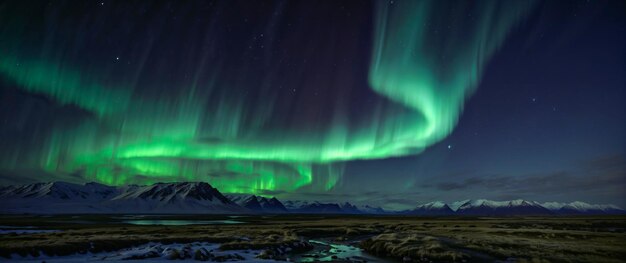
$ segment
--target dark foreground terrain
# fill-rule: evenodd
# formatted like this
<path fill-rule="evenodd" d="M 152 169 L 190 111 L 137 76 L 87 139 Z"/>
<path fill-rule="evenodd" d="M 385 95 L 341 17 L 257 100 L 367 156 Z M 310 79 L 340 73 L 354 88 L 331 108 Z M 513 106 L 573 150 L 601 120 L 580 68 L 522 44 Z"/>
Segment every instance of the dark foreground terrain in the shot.
<path fill-rule="evenodd" d="M 149 252 L 116 259 L 179 259 L 217 261 L 243 261 L 272 260 L 355 262 L 364 261 L 457 262 L 626 262 L 626 216 L 530 217 L 491 218 L 483 217 L 453 217 L 431 218 L 416 217 L 287 215 L 279 216 L 184 216 L 162 215 L 138 216 L 119 215 L 35 216 L 0 216 L 0 261 L 11 260 L 52 260 L 78 254 L 98 255 L 107 251 L 118 251 L 147 244 L 160 244 L 151 246 Z M 190 246 L 179 250 L 162 248 L 168 244 L 199 244 L 199 242 L 215 244 L 215 251 L 195 250 Z M 236 251 L 248 254 L 244 257 L 237 254 L 226 254 L 219 256 L 223 251 Z M 352 248 L 359 250 L 356 254 L 341 253 Z"/>

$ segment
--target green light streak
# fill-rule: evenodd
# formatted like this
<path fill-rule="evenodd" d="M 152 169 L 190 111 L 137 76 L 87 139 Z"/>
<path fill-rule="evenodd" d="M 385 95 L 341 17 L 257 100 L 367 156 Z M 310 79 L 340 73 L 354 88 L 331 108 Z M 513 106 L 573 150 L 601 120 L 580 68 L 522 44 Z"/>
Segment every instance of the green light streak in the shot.
<path fill-rule="evenodd" d="M 108 87 L 102 84 L 95 78 L 91 78 L 77 70 L 73 69 L 68 69 L 62 65 L 56 65 L 52 63 L 31 60 L 19 59 L 6 54 L 0 54 L 3 57 L 0 60 L 0 73 L 16 83 L 21 88 L 34 93 L 46 95 L 55 99 L 62 104 L 73 104 L 85 109 L 96 113 L 101 116 L 107 115 L 123 111 L 126 107 L 130 100 L 130 95 L 126 90 L 116 87 Z"/>
<path fill-rule="evenodd" d="M 456 125 L 466 99 L 475 90 L 486 62 L 502 43 L 508 32 L 532 7 L 527 1 L 505 2 L 499 1 L 461 2 L 452 10 L 447 1 L 395 1 L 394 6 L 378 0 L 376 9 L 372 55 L 368 78 L 370 86 L 380 97 L 364 117 L 350 121 L 348 106 L 331 97 L 327 105 L 337 105 L 330 120 L 324 123 L 315 123 L 307 130 L 292 129 L 292 123 L 272 120 L 274 114 L 281 114 L 273 105 L 279 97 L 278 91 L 273 89 L 259 91 L 262 103 L 253 104 L 236 90 L 258 83 L 247 82 L 242 84 L 222 80 L 219 68 L 205 69 L 203 58 L 191 81 L 169 81 L 163 76 L 149 74 L 148 89 L 138 84 L 143 72 L 139 69 L 119 85 L 112 85 L 97 73 L 96 66 L 87 70 L 64 60 L 24 58 L 17 47 L 11 56 L 0 49 L 0 76 L 27 92 L 44 95 L 62 105 L 71 104 L 93 113 L 94 117 L 74 126 L 60 124 L 47 133 L 40 146 L 26 149 L 28 157 L 16 157 L 17 153 L 5 153 L 14 158 L 1 158 L 0 167 L 7 169 L 33 165 L 51 173 L 76 173 L 87 179 L 115 185 L 134 183 L 142 184 L 160 181 L 207 181 L 224 192 L 265 194 L 269 191 L 295 191 L 306 188 L 315 191 L 330 191 L 340 183 L 345 160 L 376 159 L 416 154 L 449 135 Z M 452 12 L 471 13 L 472 17 L 460 18 Z M 248 76 L 244 68 L 234 76 Z"/>
<path fill-rule="evenodd" d="M 453 129 L 457 122 L 465 100 L 476 89 L 484 64 L 500 45 L 513 25 L 519 22 L 532 6 L 532 2 L 526 1 L 505 2 L 497 1 L 483 1 L 468 3 L 459 3 L 459 10 L 467 9 L 476 12 L 470 16 L 450 16 L 455 19 L 442 19 L 438 17 L 452 12 L 446 1 L 398 1 L 394 5 L 378 2 L 374 51 L 369 76 L 370 84 L 376 92 L 396 102 L 411 108 L 423 115 L 424 122 L 410 127 L 413 135 L 396 146 L 395 150 L 426 147 L 446 137 Z"/>

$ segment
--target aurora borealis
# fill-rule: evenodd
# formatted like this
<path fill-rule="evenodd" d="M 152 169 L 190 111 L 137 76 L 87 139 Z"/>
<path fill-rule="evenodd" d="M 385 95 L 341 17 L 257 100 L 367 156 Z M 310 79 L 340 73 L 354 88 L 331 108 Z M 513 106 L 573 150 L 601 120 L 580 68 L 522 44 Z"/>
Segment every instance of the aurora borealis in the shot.
<path fill-rule="evenodd" d="M 328 1 L 264 1 L 250 2 L 228 1 L 157 2 L 143 1 L 59 1 L 27 3 L 18 0 L 0 4 L 0 78 L 3 123 L 0 156 L 0 172 L 14 176 L 26 174 L 39 180 L 93 181 L 115 185 L 152 183 L 162 181 L 206 181 L 226 193 L 342 193 L 348 170 L 357 162 L 377 162 L 395 158 L 419 158 L 428 149 L 449 138 L 462 117 L 466 103 L 480 87 L 486 67 L 515 31 L 519 31 L 547 7 L 545 3 L 530 1 Z M 376 175 L 361 175 L 367 180 Z"/>

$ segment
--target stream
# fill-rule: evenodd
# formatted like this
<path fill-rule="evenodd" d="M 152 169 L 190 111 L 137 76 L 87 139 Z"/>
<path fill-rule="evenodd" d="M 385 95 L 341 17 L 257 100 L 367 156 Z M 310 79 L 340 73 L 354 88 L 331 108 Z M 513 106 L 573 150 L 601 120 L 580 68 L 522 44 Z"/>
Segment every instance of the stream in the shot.
<path fill-rule="evenodd" d="M 294 260 L 298 262 L 376 262 L 394 262 L 392 261 L 377 257 L 366 252 L 362 249 L 357 247 L 357 242 L 345 243 L 335 243 L 324 240 L 308 240 L 314 246 L 313 250 L 307 252 L 294 255 Z"/>

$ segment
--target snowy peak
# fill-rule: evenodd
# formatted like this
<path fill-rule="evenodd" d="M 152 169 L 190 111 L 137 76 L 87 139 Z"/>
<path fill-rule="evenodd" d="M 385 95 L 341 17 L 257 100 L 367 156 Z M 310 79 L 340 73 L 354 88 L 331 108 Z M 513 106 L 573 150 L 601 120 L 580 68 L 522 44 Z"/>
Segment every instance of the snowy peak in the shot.
<path fill-rule="evenodd" d="M 460 206 L 456 212 L 460 214 L 473 215 L 543 215 L 550 214 L 551 211 L 535 202 L 518 199 L 519 200 L 501 201 L 495 201 L 483 199 L 479 199 L 477 200 L 470 200 Z"/>
<path fill-rule="evenodd" d="M 556 213 L 563 214 L 617 214 L 624 213 L 624 210 L 614 205 L 608 204 L 603 205 L 599 204 L 590 204 L 583 202 L 579 201 L 576 201 L 569 203 L 547 202 L 542 204 L 546 208 Z"/>
<path fill-rule="evenodd" d="M 542 203 L 542 207 L 543 206 L 548 209 L 552 211 L 555 211 L 562 208 L 563 206 L 567 205 L 566 203 L 552 202 L 544 202 L 546 203 Z"/>
<path fill-rule="evenodd" d="M 132 211 L 135 213 L 184 213 L 195 214 L 218 213 L 244 213 L 245 209 L 234 203 L 223 195 L 209 184 L 202 182 L 183 182 L 179 183 L 157 183 L 152 185 L 142 186 L 132 186 L 124 187 L 124 192 L 103 204 L 105 207 L 109 207 L 115 210 Z"/>
<path fill-rule="evenodd" d="M 83 185 L 60 182 L 52 182 L 50 183 L 38 183 L 26 185 L 5 187 L 0 189 L 0 212 L 13 213 L 48 213 L 52 214 L 63 213 L 196 213 L 241 213 L 244 209 L 233 203 L 218 191 L 207 183 L 199 182 L 171 183 L 160 183 L 144 186 L 135 185 L 119 187 L 108 186 L 96 183 L 88 183 Z"/>
<path fill-rule="evenodd" d="M 474 207 L 487 207 L 492 208 L 519 207 L 537 207 L 541 205 L 535 202 L 520 199 L 507 201 L 495 201 L 483 199 L 478 199 L 476 200 L 469 200 L 459 206 L 458 210 L 466 209 Z"/>
<path fill-rule="evenodd" d="M 435 202 L 431 202 L 419 205 L 414 209 L 408 212 L 411 214 L 422 215 L 449 215 L 454 213 L 454 212 L 446 203 L 439 201 L 433 201 Z"/>
<path fill-rule="evenodd" d="M 160 202 L 171 202 L 187 200 L 205 201 L 226 204 L 231 204 L 231 201 L 220 193 L 217 189 L 213 188 L 210 184 L 202 182 L 186 182 L 182 183 L 159 183 L 147 186 L 133 187 L 129 187 L 127 191 L 112 199 L 114 200 L 133 199 L 156 200 Z"/>
<path fill-rule="evenodd" d="M 471 200 L 467 200 L 456 201 L 454 202 L 447 205 L 454 211 L 457 211 L 460 207 L 471 201 Z"/>
<path fill-rule="evenodd" d="M 0 197 L 5 198 L 46 198 L 66 200 L 85 199 L 105 199 L 117 194 L 117 188 L 95 183 L 90 183 L 83 185 L 61 182 L 49 182 L 47 183 L 37 183 L 19 186 L 12 186 L 3 188 L 0 192 Z"/>
<path fill-rule="evenodd" d="M 450 209 L 450 208 L 448 205 L 443 202 L 439 201 L 433 201 L 435 202 L 431 202 L 420 205 L 416 208 L 420 208 L 432 210 L 440 210 L 445 209 L 443 210 Z"/>
<path fill-rule="evenodd" d="M 442 215 L 438 209 L 447 210 L 446 207 L 450 209 L 447 214 L 495 216 L 524 215 L 538 215 L 561 214 L 618 214 L 626 212 L 615 205 L 592 205 L 582 202 L 563 203 L 551 202 L 541 203 L 520 199 L 504 201 L 496 201 L 484 199 L 476 199 L 474 200 L 465 200 L 453 202 L 449 204 L 439 201 L 419 205 L 414 209 L 407 212 L 411 214 L 430 215 Z"/>
<path fill-rule="evenodd" d="M 484 199 L 465 200 L 449 203 L 437 201 L 417 205 L 414 209 L 397 212 L 386 212 L 381 207 L 357 206 L 348 202 L 340 203 L 324 203 L 316 201 L 285 201 L 284 203 L 273 197 L 269 198 L 253 195 L 222 195 L 219 190 L 204 182 L 188 182 L 158 183 L 150 185 L 131 185 L 115 187 L 96 183 L 88 183 L 83 185 L 64 182 L 49 182 L 0 187 L 0 213 L 46 213 L 50 214 L 67 213 L 164 213 L 207 214 L 216 213 L 229 214 L 252 213 L 294 213 L 317 214 L 406 214 L 430 216 L 457 215 L 488 216 L 539 215 L 561 215 L 584 214 L 589 215 L 612 214 L 626 214 L 624 210 L 614 205 L 600 205 L 576 201 L 568 203 L 550 202 L 541 203 L 520 199 L 504 201 L 496 201 Z"/>
<path fill-rule="evenodd" d="M 243 207 L 251 210 L 255 212 L 268 213 L 284 213 L 288 212 L 287 208 L 277 199 L 273 197 L 269 199 L 264 197 L 253 195 L 245 196 L 247 195 L 229 195 L 228 198 L 233 202 Z"/>

